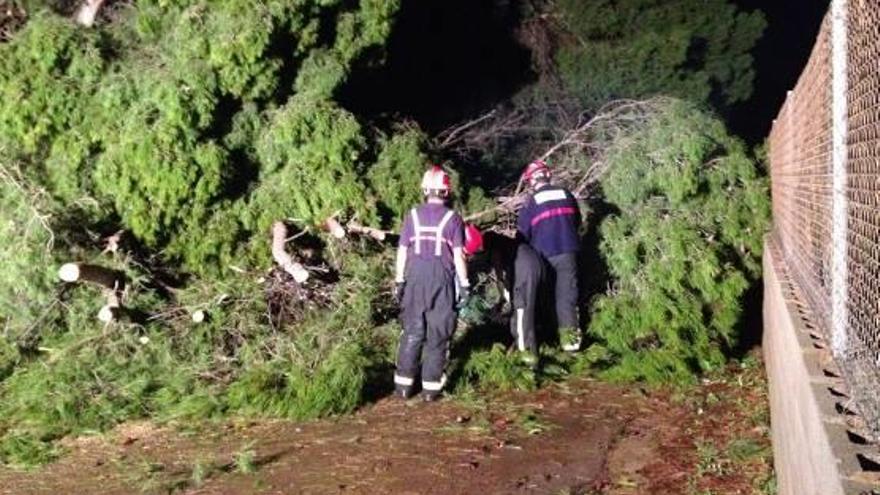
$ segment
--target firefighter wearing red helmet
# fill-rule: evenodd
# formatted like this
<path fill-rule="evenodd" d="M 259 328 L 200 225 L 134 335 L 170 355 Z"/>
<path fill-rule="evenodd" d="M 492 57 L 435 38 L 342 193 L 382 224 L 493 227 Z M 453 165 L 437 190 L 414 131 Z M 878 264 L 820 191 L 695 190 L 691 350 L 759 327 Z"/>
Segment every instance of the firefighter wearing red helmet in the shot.
<path fill-rule="evenodd" d="M 532 191 L 525 204 L 519 212 L 517 226 L 519 234 L 537 251 L 546 259 L 549 265 L 551 283 L 554 287 L 556 321 L 559 329 L 560 342 L 564 350 L 575 351 L 580 348 L 581 338 L 577 309 L 578 291 L 577 275 L 578 271 L 577 260 L 579 249 L 579 239 L 578 232 L 581 222 L 580 210 L 576 199 L 570 191 L 551 183 L 551 170 L 543 160 L 536 160 L 527 166 L 523 176 Z"/>
<path fill-rule="evenodd" d="M 394 376 L 395 392 L 399 397 L 408 398 L 414 394 L 418 376 L 421 380 L 422 397 L 426 400 L 435 400 L 443 389 L 446 379 L 444 374 L 450 342 L 457 320 L 456 307 L 464 304 L 469 296 L 469 284 L 464 254 L 465 238 L 464 223 L 460 215 L 446 205 L 451 188 L 449 175 L 439 166 L 432 166 L 424 174 L 421 186 L 426 202 L 408 211 L 400 235 L 395 274 L 396 287 L 395 295 L 402 309 L 403 330 L 398 350 L 396 371 Z"/>

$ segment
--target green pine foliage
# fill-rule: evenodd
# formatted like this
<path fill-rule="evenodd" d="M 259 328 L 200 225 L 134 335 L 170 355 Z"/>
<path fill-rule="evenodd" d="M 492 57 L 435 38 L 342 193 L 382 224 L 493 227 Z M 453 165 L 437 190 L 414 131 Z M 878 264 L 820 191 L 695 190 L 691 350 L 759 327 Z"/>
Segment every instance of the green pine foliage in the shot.
<path fill-rule="evenodd" d="M 359 405 L 372 373 L 393 361 L 397 324 L 391 321 L 389 279 L 393 253 L 364 240 L 335 241 L 322 237 L 319 226 L 329 216 L 392 229 L 419 197 L 418 182 L 431 153 L 430 141 L 412 124 L 377 130 L 334 100 L 354 68 L 380 61 L 400 0 L 139 0 L 89 30 L 75 25 L 54 2 L 28 1 L 28 20 L 9 42 L 0 43 L 0 238 L 0 403 L 0 463 L 25 465 L 52 460 L 62 436 L 105 430 L 134 417 L 166 421 L 239 415 L 307 418 L 347 412 Z M 766 184 L 739 143 L 713 118 L 684 104 L 673 104 L 638 131 L 614 144 L 604 195 L 622 211 L 603 225 L 603 251 L 616 281 L 615 290 L 597 300 L 590 332 L 596 344 L 585 356 L 602 364 L 610 377 L 641 379 L 679 378 L 716 365 L 733 340 L 739 297 L 757 274 L 760 239 L 767 216 Z M 715 40 L 740 36 L 749 47 L 759 21 L 721 8 L 719 32 L 693 27 L 661 57 L 670 73 L 646 78 L 661 83 L 638 88 L 637 94 L 658 89 L 706 94 L 711 84 L 731 85 L 730 102 L 743 98 L 750 73 L 727 55 L 748 56 L 736 46 L 719 47 Z M 273 313 L 269 227 L 281 218 L 298 226 L 315 244 L 333 284 L 323 305 L 303 305 L 296 325 L 280 323 Z M 539 376 L 497 347 L 476 353 L 460 365 L 461 384 L 527 389 L 582 365 L 548 355 Z M 85 284 L 63 286 L 57 280 L 57 267 L 68 260 L 97 263 L 126 273 L 125 317 L 107 326 L 94 318 L 106 296 Z M 456 206 L 467 213 L 484 210 L 495 202 L 454 172 Z M 681 46 L 693 38 L 707 39 L 704 69 L 679 71 Z M 652 3 L 645 10 L 655 27 L 680 19 Z M 120 230 L 125 240 L 118 251 L 106 251 L 101 240 Z M 602 37 L 639 38 L 623 23 Z M 565 55 L 558 59 L 574 75 L 582 53 Z M 194 309 L 206 310 L 209 319 L 197 325 L 189 317 Z M 617 91 L 632 82 L 620 77 Z M 594 77 L 597 87 L 615 87 Z"/>
<path fill-rule="evenodd" d="M 637 98 L 662 94 L 672 95 L 698 102 L 708 102 L 711 95 L 716 92 L 721 96 L 716 103 L 727 105 L 745 100 L 751 95 L 754 71 L 750 52 L 767 24 L 760 12 L 742 12 L 729 0 L 597 0 L 585 2 L 580 0 L 559 0 L 552 9 L 562 27 L 560 47 L 555 54 L 556 65 L 567 92 L 580 98 L 582 102 L 593 108 L 616 98 Z"/>
<path fill-rule="evenodd" d="M 149 417 L 159 421 L 203 419 L 234 415 L 306 419 L 351 411 L 362 402 L 362 395 L 378 354 L 385 354 L 388 343 L 373 333 L 375 308 L 382 308 L 386 256 L 364 256 L 361 251 L 339 252 L 341 271 L 332 307 L 312 309 L 298 325 L 281 326 L 268 320 L 269 309 L 261 285 L 251 274 L 226 278 L 219 282 L 202 281 L 188 286 L 179 296 L 178 307 L 171 307 L 134 272 L 128 272 L 132 283 L 127 309 L 153 315 L 165 313 L 165 319 L 145 322 L 121 322 L 107 327 L 93 317 L 101 303 L 98 292 L 81 287 L 63 301 L 66 307 L 53 327 L 42 327 L 38 349 L 27 349 L 28 356 L 19 356 L 16 343 L 0 339 L 0 397 L 0 462 L 23 466 L 48 460 L 58 453 L 55 442 L 64 436 L 105 430 L 131 418 Z M 202 325 L 193 325 L 186 308 L 205 308 L 211 317 Z"/>
<path fill-rule="evenodd" d="M 369 183 L 379 198 L 379 206 L 399 224 L 408 210 L 422 200 L 420 191 L 416 188 L 399 188 L 396 184 L 420 184 L 424 170 L 424 164 L 429 161 L 426 151 L 427 143 L 423 134 L 416 127 L 406 126 L 392 136 L 382 136 L 380 152 L 375 163 L 368 172 Z"/>
<path fill-rule="evenodd" d="M 501 344 L 496 344 L 489 349 L 476 352 L 469 356 L 467 360 L 461 364 L 461 376 L 458 381 L 457 388 L 462 391 L 474 386 L 493 391 L 526 390 L 533 390 L 538 384 L 538 373 L 522 362 L 519 356 L 515 354 L 509 354 Z"/>
<path fill-rule="evenodd" d="M 39 154 L 43 158 L 58 134 L 82 122 L 86 106 L 81 103 L 96 86 L 100 80 L 104 64 L 97 37 L 93 32 L 78 30 L 68 21 L 48 13 L 42 13 L 29 20 L 27 28 L 18 33 L 13 43 L 0 45 L 0 72 L 3 82 L 0 88 L 3 104 L 0 108 L 0 125 L 4 131 L 0 137 L 0 143 L 9 148 L 14 144 L 22 153 Z"/>
<path fill-rule="evenodd" d="M 14 369 L 18 363 L 19 357 L 19 353 L 17 348 L 14 344 L 9 342 L 6 338 L 0 339 L 0 381 L 4 380 Z"/>
<path fill-rule="evenodd" d="M 10 161 L 0 161 L 0 235 L 5 240 L 0 245 L 0 265 L 4 268 L 0 272 L 0 328 L 4 329 L 0 337 L 0 381 L 11 371 L 10 367 L 17 359 L 17 346 L 32 347 L 38 336 L 43 325 L 51 325 L 58 316 L 59 309 L 53 302 L 56 290 L 55 283 L 58 258 L 54 251 L 62 241 L 53 233 L 54 217 L 57 206 L 44 191 L 33 187 L 25 180 L 23 172 Z"/>
<path fill-rule="evenodd" d="M 653 382 L 691 380 L 696 374 L 719 367 L 737 341 L 736 325 L 739 320 L 743 293 L 760 275 L 761 240 L 769 221 L 768 185 L 742 143 L 728 135 L 720 120 L 688 103 L 671 99 L 641 127 L 612 144 L 608 157 L 610 170 L 601 187 L 606 200 L 619 210 L 601 225 L 601 250 L 614 280 L 614 288 L 593 303 L 589 333 L 596 342 L 590 354 L 605 367 L 606 377 Z"/>
<path fill-rule="evenodd" d="M 27 163 L 27 174 L 67 204 L 87 197 L 96 199 L 104 216 L 114 216 L 144 244 L 197 273 L 218 273 L 218 263 L 236 255 L 243 239 L 263 234 L 273 219 L 295 218 L 309 224 L 318 223 L 332 213 L 358 214 L 364 224 L 376 221 L 363 176 L 368 166 L 360 159 L 372 147 L 354 116 L 332 102 L 334 91 L 347 80 L 351 65 L 372 47 L 381 47 L 389 33 L 399 2 L 367 0 L 354 4 L 335 1 L 305 2 L 224 0 L 220 2 L 188 1 L 141 1 L 117 22 L 95 30 L 79 28 L 69 20 L 47 11 L 37 11 L 11 42 L 0 46 L 0 144 Z M 209 240 L 207 248 L 195 241 L 206 223 L 227 235 Z M 238 192 L 244 177 L 256 177 L 250 187 Z"/>
<path fill-rule="evenodd" d="M 258 140 L 257 154 L 263 164 L 259 186 L 254 192 L 247 210 L 255 215 L 257 221 L 249 222 L 248 227 L 266 231 L 273 220 L 290 217 L 309 224 L 318 224 L 337 212 L 356 213 L 367 223 L 374 222 L 372 206 L 363 199 L 368 196 L 360 176 L 364 173 L 361 158 L 366 145 L 360 126 L 352 115 L 329 102 L 312 100 L 298 95 L 270 116 L 270 123 Z M 289 194 L 295 190 L 308 191 L 308 194 Z"/>
<path fill-rule="evenodd" d="M 351 68 L 367 56 L 378 62 L 400 3 L 395 0 L 337 1 L 145 0 L 115 13 L 112 21 L 87 29 L 33 1 L 26 23 L 9 42 L 0 43 L 0 235 L 7 240 L 0 248 L 0 447 L 0 463 L 25 465 L 48 460 L 57 453 L 56 440 L 66 435 L 104 430 L 131 418 L 207 418 L 230 414 L 307 418 L 349 411 L 360 404 L 370 368 L 387 355 L 388 339 L 371 331 L 386 312 L 389 255 L 354 240 L 346 245 L 323 244 L 322 254 L 337 278 L 326 307 L 304 306 L 298 324 L 286 325 L 270 318 L 266 269 L 270 267 L 269 226 L 283 218 L 314 234 L 330 214 L 378 227 L 389 226 L 397 217 L 377 206 L 386 191 L 419 191 L 412 176 L 425 168 L 425 154 L 406 144 L 427 142 L 416 128 L 373 130 L 334 101 L 336 91 L 349 79 Z M 62 286 L 57 279 L 58 266 L 65 261 L 93 262 L 123 271 L 128 279 L 123 301 L 127 317 L 106 327 L 94 318 L 105 297 L 88 285 Z M 126 240 L 120 252 L 102 253 L 102 238 L 123 229 Z M 368 179 L 378 155 L 393 169 L 381 182 Z M 211 315 L 203 324 L 193 324 L 188 315 L 197 307 Z M 415 198 L 405 193 L 392 210 Z"/>

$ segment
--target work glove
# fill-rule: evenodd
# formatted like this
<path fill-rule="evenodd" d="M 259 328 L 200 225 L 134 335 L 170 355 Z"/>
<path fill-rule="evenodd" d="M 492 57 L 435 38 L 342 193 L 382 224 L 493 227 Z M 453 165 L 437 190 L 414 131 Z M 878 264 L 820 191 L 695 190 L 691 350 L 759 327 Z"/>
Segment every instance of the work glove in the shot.
<path fill-rule="evenodd" d="M 470 298 L 470 287 L 463 286 L 459 288 L 458 301 L 457 305 L 458 309 L 465 307 Z"/>
<path fill-rule="evenodd" d="M 394 290 L 394 297 L 398 305 L 402 304 L 404 295 L 405 287 L 405 282 L 396 282 Z"/>

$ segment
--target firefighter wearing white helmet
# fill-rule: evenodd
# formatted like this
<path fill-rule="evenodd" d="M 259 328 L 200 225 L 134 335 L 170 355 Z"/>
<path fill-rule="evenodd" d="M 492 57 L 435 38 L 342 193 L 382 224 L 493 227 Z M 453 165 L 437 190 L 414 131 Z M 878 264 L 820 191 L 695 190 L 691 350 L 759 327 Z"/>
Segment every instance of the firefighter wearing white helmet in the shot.
<path fill-rule="evenodd" d="M 469 283 L 463 251 L 465 237 L 463 220 L 460 215 L 446 205 L 451 189 L 449 176 L 440 166 L 433 166 L 425 172 L 420 186 L 426 201 L 409 211 L 405 217 L 400 235 L 395 274 L 395 295 L 402 310 L 403 331 L 398 350 L 396 371 L 394 376 L 395 392 L 399 397 L 410 398 L 416 390 L 416 379 L 420 378 L 423 398 L 428 401 L 436 399 L 442 391 L 446 379 L 444 374 L 450 342 L 457 320 L 456 307 L 464 304 L 469 295 Z"/>

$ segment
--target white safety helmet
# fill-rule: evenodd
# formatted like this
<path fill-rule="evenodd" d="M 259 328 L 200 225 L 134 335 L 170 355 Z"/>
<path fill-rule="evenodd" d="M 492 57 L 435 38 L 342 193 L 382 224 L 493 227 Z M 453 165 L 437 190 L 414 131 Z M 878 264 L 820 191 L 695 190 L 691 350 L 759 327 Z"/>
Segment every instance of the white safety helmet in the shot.
<path fill-rule="evenodd" d="M 451 187 L 451 181 L 449 176 L 440 166 L 434 165 L 426 171 L 422 178 L 421 187 L 425 195 L 433 194 L 437 194 L 438 196 L 445 197 L 449 194 Z"/>

